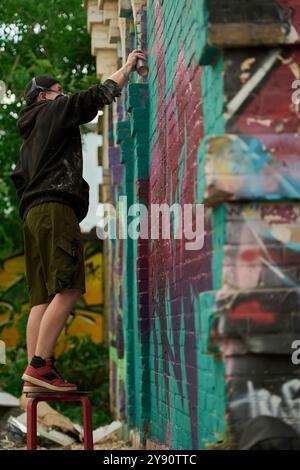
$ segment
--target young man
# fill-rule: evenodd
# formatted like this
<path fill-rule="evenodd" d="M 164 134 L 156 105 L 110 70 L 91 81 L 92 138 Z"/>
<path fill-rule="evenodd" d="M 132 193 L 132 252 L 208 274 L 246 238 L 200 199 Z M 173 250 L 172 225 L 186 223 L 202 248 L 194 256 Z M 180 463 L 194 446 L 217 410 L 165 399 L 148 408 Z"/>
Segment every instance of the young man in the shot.
<path fill-rule="evenodd" d="M 64 326 L 70 312 L 85 289 L 85 279 L 83 241 L 79 224 L 87 214 L 89 202 L 89 186 L 82 176 L 82 152 L 79 125 L 89 122 L 94 119 L 100 109 L 109 104 L 119 96 L 130 75 L 134 70 L 138 59 L 146 59 L 145 53 L 138 49 L 129 54 L 126 64 L 112 75 L 102 84 L 94 85 L 87 90 L 65 96 L 58 80 L 48 76 L 40 76 L 33 78 L 26 88 L 25 93 L 27 107 L 21 111 L 18 122 L 18 126 L 23 142 L 20 149 L 20 158 L 11 176 L 20 200 L 19 210 L 23 225 L 26 273 L 31 309 L 27 325 L 27 337 L 28 365 L 22 377 L 25 382 L 24 392 L 43 390 L 62 391 L 76 390 L 76 385 L 66 382 L 54 366 L 53 352 L 56 341 Z"/>

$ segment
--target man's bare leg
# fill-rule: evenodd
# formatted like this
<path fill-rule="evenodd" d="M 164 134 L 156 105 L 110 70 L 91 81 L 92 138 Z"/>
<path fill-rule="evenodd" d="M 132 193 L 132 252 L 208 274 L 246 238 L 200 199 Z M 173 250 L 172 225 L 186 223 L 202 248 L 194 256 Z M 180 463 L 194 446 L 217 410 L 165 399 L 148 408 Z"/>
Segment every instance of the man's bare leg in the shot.
<path fill-rule="evenodd" d="M 41 322 L 40 326 L 35 355 L 44 358 L 52 357 L 57 338 L 61 332 L 72 309 L 81 295 L 81 291 L 78 289 L 65 289 L 59 293 L 57 293 L 50 303 L 45 312 Z"/>
<path fill-rule="evenodd" d="M 40 304 L 32 307 L 29 316 L 27 324 L 26 332 L 27 340 L 27 348 L 28 362 L 29 364 L 35 353 L 38 337 L 41 322 L 44 314 L 49 304 L 50 303 Z"/>

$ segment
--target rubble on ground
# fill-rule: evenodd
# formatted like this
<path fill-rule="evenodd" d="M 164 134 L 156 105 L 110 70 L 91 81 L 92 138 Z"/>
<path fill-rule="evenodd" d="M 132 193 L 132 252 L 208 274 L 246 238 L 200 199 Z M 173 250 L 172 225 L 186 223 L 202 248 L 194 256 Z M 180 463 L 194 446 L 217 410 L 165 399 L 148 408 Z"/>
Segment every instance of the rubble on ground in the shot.
<path fill-rule="evenodd" d="M 15 397 L 11 394 L 3 391 L 0 391 L 0 407 L 8 407 L 10 408 L 15 407 L 19 407 L 19 399 Z"/>
<path fill-rule="evenodd" d="M 47 402 L 39 402 L 37 409 L 37 433 L 39 441 L 39 449 L 79 450 L 83 449 L 83 428 L 55 410 Z M 28 398 L 24 395 L 18 398 L 6 392 L 0 391 L 0 450 L 26 450 L 27 420 L 26 409 Z M 93 437 L 94 447 L 96 450 L 131 449 L 130 443 L 125 443 L 124 440 L 126 433 L 126 426 L 121 421 L 114 421 L 107 425 L 99 427 L 93 431 Z"/>

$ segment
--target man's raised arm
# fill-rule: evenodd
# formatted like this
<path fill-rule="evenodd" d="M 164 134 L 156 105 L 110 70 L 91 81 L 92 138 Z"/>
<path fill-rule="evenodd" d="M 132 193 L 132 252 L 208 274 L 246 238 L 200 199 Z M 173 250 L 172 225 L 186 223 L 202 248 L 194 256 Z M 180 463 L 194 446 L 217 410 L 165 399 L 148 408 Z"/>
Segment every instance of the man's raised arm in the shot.
<path fill-rule="evenodd" d="M 125 84 L 126 85 L 130 75 L 135 69 L 136 63 L 138 59 L 148 60 L 147 59 L 146 54 L 141 50 L 140 49 L 136 49 L 130 53 L 127 60 L 126 64 L 110 76 L 108 79 L 114 81 L 118 84 L 120 88 L 123 88 Z"/>

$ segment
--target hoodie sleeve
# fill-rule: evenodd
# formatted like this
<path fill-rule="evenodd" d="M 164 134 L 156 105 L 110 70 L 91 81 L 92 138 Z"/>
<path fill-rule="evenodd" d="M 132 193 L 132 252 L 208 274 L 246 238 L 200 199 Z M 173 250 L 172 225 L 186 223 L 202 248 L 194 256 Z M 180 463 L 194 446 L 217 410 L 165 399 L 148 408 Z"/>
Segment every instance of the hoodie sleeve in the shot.
<path fill-rule="evenodd" d="M 25 173 L 20 162 L 21 161 L 18 161 L 15 168 L 10 175 L 10 177 L 15 187 L 18 197 L 21 198 L 23 193 L 26 186 L 26 182 L 25 180 L 24 173 Z"/>
<path fill-rule="evenodd" d="M 91 87 L 84 91 L 77 92 L 67 96 L 61 96 L 51 102 L 51 108 L 56 116 L 56 123 L 63 128 L 68 128 L 89 122 L 94 119 L 100 109 L 114 101 L 117 96 L 121 96 L 121 89 L 115 81 L 108 79 L 102 84 L 98 84 Z"/>

